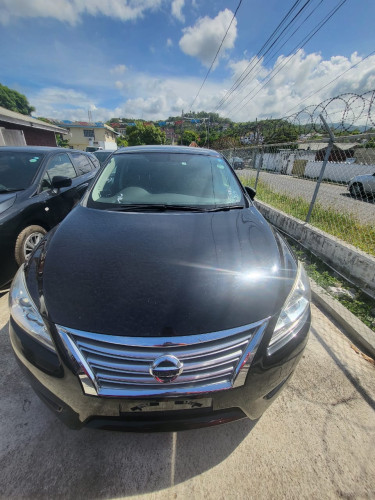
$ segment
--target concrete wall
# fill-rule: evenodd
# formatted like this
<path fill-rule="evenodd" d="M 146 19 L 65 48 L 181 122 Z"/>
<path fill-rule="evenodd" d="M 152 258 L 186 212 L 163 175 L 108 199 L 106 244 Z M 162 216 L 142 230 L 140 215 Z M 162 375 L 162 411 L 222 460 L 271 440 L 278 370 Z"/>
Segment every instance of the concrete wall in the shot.
<path fill-rule="evenodd" d="M 288 215 L 260 201 L 256 201 L 257 208 L 270 223 L 298 241 L 320 258 L 339 272 L 350 281 L 354 283 L 375 298 L 375 258 L 349 244 L 314 227 L 294 217 Z"/>
<path fill-rule="evenodd" d="M 375 165 L 362 165 L 354 163 L 344 163 L 328 162 L 325 169 L 323 179 L 339 182 L 347 182 L 355 176 L 357 175 L 372 174 L 375 172 Z M 305 176 L 311 178 L 318 178 L 323 162 L 309 161 L 305 168 Z"/>

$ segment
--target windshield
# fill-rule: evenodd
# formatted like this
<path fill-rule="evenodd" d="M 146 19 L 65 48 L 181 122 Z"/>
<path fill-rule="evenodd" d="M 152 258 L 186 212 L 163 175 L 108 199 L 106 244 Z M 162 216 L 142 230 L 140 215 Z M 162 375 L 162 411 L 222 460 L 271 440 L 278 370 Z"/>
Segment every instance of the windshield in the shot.
<path fill-rule="evenodd" d="M 0 192 L 15 191 L 25 189 L 30 186 L 36 174 L 44 156 L 43 154 L 28 152 L 22 152 L 0 151 Z"/>
<path fill-rule="evenodd" d="M 99 208 L 104 208 L 115 205 L 155 205 L 159 204 L 179 206 L 210 207 L 225 207 L 233 205 L 244 205 L 242 191 L 238 182 L 224 160 L 218 157 L 193 154 L 169 153 L 145 153 L 117 154 L 113 156 L 97 180 L 90 197 L 88 206 Z"/>

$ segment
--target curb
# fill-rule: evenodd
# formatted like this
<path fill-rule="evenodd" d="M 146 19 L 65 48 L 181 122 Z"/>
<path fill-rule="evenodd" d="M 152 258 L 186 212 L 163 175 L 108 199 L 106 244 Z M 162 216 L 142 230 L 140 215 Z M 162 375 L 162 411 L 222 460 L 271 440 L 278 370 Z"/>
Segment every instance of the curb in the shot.
<path fill-rule="evenodd" d="M 331 315 L 347 334 L 350 339 L 368 355 L 375 359 L 375 333 L 353 314 L 347 309 L 337 300 L 330 295 L 321 287 L 310 278 L 312 298 L 314 302 L 318 304 L 327 312 Z"/>

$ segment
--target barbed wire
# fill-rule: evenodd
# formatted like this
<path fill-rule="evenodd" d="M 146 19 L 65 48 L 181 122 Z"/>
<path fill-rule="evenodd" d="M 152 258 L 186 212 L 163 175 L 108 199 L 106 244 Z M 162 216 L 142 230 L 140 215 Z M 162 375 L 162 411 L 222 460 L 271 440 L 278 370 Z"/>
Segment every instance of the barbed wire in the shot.
<path fill-rule="evenodd" d="M 304 135 L 327 135 L 322 126 L 320 115 L 325 119 L 331 129 L 335 133 L 349 133 L 356 129 L 363 133 L 371 129 L 375 128 L 375 89 L 361 94 L 351 93 L 344 93 L 325 100 L 315 105 L 309 105 L 295 113 L 278 119 L 268 119 L 262 120 L 253 126 L 251 132 L 255 133 L 258 142 L 260 142 L 267 136 L 267 143 L 274 137 L 279 137 L 284 135 L 287 137 L 297 133 L 299 136 Z"/>

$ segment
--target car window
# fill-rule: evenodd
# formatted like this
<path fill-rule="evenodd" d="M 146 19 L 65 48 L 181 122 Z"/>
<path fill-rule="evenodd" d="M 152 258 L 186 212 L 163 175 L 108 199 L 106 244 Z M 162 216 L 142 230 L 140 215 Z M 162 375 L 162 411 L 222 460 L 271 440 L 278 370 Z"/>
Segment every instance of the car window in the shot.
<path fill-rule="evenodd" d="M 93 163 L 94 167 L 94 168 L 98 168 L 100 167 L 100 163 L 98 159 L 94 154 L 91 154 L 88 156 L 92 163 Z"/>
<path fill-rule="evenodd" d="M 62 176 L 74 179 L 77 176 L 74 168 L 68 154 L 62 153 L 63 154 L 58 154 L 49 160 L 47 168 L 42 180 L 41 186 L 43 190 L 50 189 L 52 180 L 54 176 Z"/>
<path fill-rule="evenodd" d="M 78 175 L 83 175 L 93 170 L 93 167 L 89 160 L 89 158 L 85 155 L 78 153 L 71 153 L 75 165 L 77 169 Z"/>
<path fill-rule="evenodd" d="M 90 206 L 95 206 L 99 208 L 101 204 L 159 204 L 206 206 L 228 206 L 244 202 L 241 187 L 227 164 L 223 158 L 205 155 L 162 152 L 164 153 L 145 153 L 117 154 L 112 157 L 97 180 L 91 194 Z"/>
<path fill-rule="evenodd" d="M 0 151 L 0 192 L 5 192 L 15 190 L 21 190 L 30 186 L 38 170 L 45 155 L 31 152 L 15 152 L 7 150 L 9 151 Z"/>

